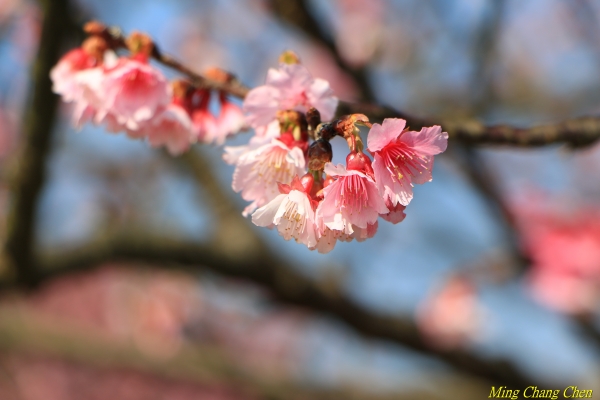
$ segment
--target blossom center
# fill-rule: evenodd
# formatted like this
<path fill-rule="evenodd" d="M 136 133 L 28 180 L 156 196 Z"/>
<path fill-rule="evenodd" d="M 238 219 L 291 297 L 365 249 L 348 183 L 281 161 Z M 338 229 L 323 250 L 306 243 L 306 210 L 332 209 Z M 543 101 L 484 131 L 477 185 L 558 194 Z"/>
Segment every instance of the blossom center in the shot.
<path fill-rule="evenodd" d="M 405 143 L 396 140 L 396 143 L 391 143 L 381 150 L 380 154 L 384 162 L 386 167 L 391 174 L 392 178 L 396 181 L 402 180 L 405 175 L 414 176 L 418 174 L 422 174 L 427 168 L 427 161 L 424 157 L 420 157 L 414 150 L 409 148 Z"/>
<path fill-rule="evenodd" d="M 363 208 L 368 208 L 368 191 L 363 177 L 356 175 L 351 175 L 338 179 L 343 179 L 342 186 L 343 189 L 340 195 L 336 200 L 336 207 L 345 207 L 353 211 L 361 212 Z"/>
<path fill-rule="evenodd" d="M 272 182 L 277 182 L 286 183 L 290 182 L 295 171 L 289 164 L 286 159 L 288 152 L 287 150 L 279 147 L 274 147 L 267 153 L 263 159 L 258 162 L 253 166 L 256 170 L 258 176 L 256 180 L 262 180 L 269 183 Z"/>

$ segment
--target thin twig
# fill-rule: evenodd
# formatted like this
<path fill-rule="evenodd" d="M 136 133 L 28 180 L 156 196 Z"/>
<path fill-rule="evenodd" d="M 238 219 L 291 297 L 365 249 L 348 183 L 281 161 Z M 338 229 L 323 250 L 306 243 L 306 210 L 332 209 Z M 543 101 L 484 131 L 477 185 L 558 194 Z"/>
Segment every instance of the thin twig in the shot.
<path fill-rule="evenodd" d="M 179 72 L 187 77 L 197 88 L 222 91 L 236 97 L 243 98 L 246 96 L 250 89 L 244 85 L 231 75 L 233 78 L 226 82 L 220 82 L 206 77 L 194 71 L 180 62 L 174 57 L 161 51 L 158 46 L 154 42 L 151 57 L 162 64 Z M 101 32 L 95 31 L 94 33 L 100 35 L 106 39 L 113 49 L 128 49 L 125 36 L 123 34 L 121 28 L 112 26 L 114 27 L 105 27 Z"/>
<path fill-rule="evenodd" d="M 600 137 L 600 117 L 584 117 L 572 119 L 557 123 L 523 128 L 506 125 L 485 126 L 480 120 L 467 118 L 457 120 L 429 118 L 422 118 L 385 106 L 369 103 L 347 102 L 343 101 L 338 105 L 337 115 L 356 114 L 366 114 L 373 122 L 380 121 L 386 118 L 402 118 L 407 120 L 409 126 L 415 130 L 425 126 L 440 125 L 449 135 L 451 140 L 473 145 L 501 145 L 521 147 L 537 147 L 554 144 L 567 144 L 572 148 L 586 147 L 596 142 Z M 235 79 L 225 82 L 220 82 L 201 75 L 184 65 L 173 57 L 160 51 L 157 46 L 152 55 L 156 60 L 188 77 L 194 84 L 200 88 L 222 91 L 229 94 L 243 99 L 251 89 Z M 106 31 L 115 46 L 125 48 L 124 37 L 119 28 L 113 27 Z"/>

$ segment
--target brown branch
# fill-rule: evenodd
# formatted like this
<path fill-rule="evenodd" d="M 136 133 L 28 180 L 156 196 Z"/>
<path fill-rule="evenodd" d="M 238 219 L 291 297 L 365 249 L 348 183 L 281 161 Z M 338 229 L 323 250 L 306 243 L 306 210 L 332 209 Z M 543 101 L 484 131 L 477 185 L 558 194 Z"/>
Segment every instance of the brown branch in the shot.
<path fill-rule="evenodd" d="M 414 129 L 419 129 L 424 126 L 441 125 L 445 131 L 449 133 L 451 140 L 459 141 L 466 144 L 479 145 L 503 145 L 521 147 L 538 147 L 553 144 L 567 144 L 573 148 L 585 147 L 595 143 L 600 137 L 600 117 L 581 117 L 554 124 L 541 125 L 528 128 L 522 128 L 505 125 L 499 125 L 487 126 L 475 119 L 462 119 L 458 120 L 448 119 L 421 118 L 384 106 L 370 103 L 342 102 L 338 106 L 337 115 L 356 114 L 366 114 L 373 122 L 380 121 L 386 118 L 402 118 L 407 120 L 409 126 Z M 229 94 L 243 99 L 251 89 L 235 79 L 228 82 L 220 82 L 198 74 L 172 57 L 162 52 L 156 47 L 152 55 L 156 60 L 188 77 L 194 84 L 201 88 L 223 91 Z M 111 27 L 106 30 L 107 38 L 112 41 L 115 46 L 125 48 L 124 38 L 119 28 Z M 302 22 L 308 26 L 312 26 L 313 22 Z"/>
<path fill-rule="evenodd" d="M 467 144 L 484 145 L 509 145 L 521 147 L 534 147 L 557 143 L 565 143 L 574 148 L 587 146 L 596 142 L 600 136 L 600 118 L 595 117 L 574 119 L 562 123 L 537 126 L 530 128 L 518 128 L 506 125 L 486 126 L 474 119 L 470 120 L 450 121 L 434 119 L 424 119 L 408 115 L 390 108 L 369 104 L 362 104 L 341 102 L 337 115 L 360 113 L 365 114 L 375 121 L 380 121 L 385 118 L 396 117 L 406 119 L 410 126 L 414 128 L 420 128 L 424 126 L 441 125 L 449 134 L 451 139 Z M 334 44 L 328 37 L 321 26 L 311 14 L 306 0 L 270 0 L 270 4 L 273 11 L 278 17 L 301 30 L 310 38 L 323 45 L 330 51 L 341 70 L 349 74 L 361 90 L 362 98 L 369 102 L 374 101 L 374 95 L 366 77 L 366 72 L 364 68 L 356 69 L 348 65 L 340 55 Z M 501 13 L 500 6 L 492 5 L 496 8 L 492 10 L 494 31 L 498 29 Z"/>
<path fill-rule="evenodd" d="M 33 278 L 35 265 L 33 258 L 34 236 L 36 221 L 36 211 L 40 192 L 44 183 L 46 162 L 49 151 L 57 101 L 57 97 L 52 94 L 49 72 L 59 59 L 61 44 L 69 27 L 65 20 L 68 15 L 68 0 L 42 0 L 43 20 L 38 51 L 33 67 L 32 76 L 32 89 L 31 98 L 24 117 L 23 140 L 18 171 L 12 183 L 13 198 L 9 216 L 5 254 L 12 269 L 21 283 L 26 284 Z"/>
<path fill-rule="evenodd" d="M 431 399 L 444 399 L 441 393 L 427 395 L 418 391 L 412 394 L 377 395 L 362 393 L 358 390 L 349 388 L 329 389 L 318 389 L 305 384 L 300 385 L 285 378 L 275 378 L 241 368 L 232 356 L 210 345 L 198 345 L 186 344 L 176 353 L 167 357 L 156 357 L 140 351 L 128 341 L 109 339 L 102 335 L 97 335 L 86 329 L 79 329 L 74 326 L 63 326 L 43 321 L 33 313 L 22 310 L 17 311 L 1 310 L 0 315 L 0 351 L 2 356 L 25 354 L 29 357 L 49 357 L 71 362 L 88 367 L 103 369 L 114 369 L 140 372 L 152 378 L 158 377 L 199 384 L 203 386 L 226 386 L 243 398 L 279 399 L 283 400 L 332 399 L 407 399 L 424 396 Z M 478 398 L 474 387 L 468 387 L 467 392 L 474 398 Z"/>
<path fill-rule="evenodd" d="M 445 119 L 423 118 L 412 116 L 385 106 L 342 102 L 338 108 L 338 115 L 346 114 L 361 113 L 365 114 L 374 121 L 380 121 L 386 118 L 401 118 L 406 119 L 410 127 L 417 130 L 424 126 L 441 125 L 444 131 L 448 132 L 451 140 L 473 145 L 502 145 L 520 147 L 538 147 L 555 144 L 566 144 L 573 148 L 579 148 L 594 144 L 600 137 L 600 117 L 580 117 L 553 124 L 540 125 L 527 128 L 522 128 L 505 125 L 497 125 L 487 126 L 476 119 L 463 119 L 457 120 Z"/>
<path fill-rule="evenodd" d="M 219 82 L 203 76 L 193 71 L 182 64 L 173 57 L 160 51 L 155 44 L 153 55 L 154 58 L 165 65 L 191 78 L 193 83 L 200 88 L 222 91 L 236 97 L 243 98 L 246 96 L 250 89 L 244 85 L 235 78 L 227 82 Z"/>
<path fill-rule="evenodd" d="M 534 384 L 534 379 L 526 377 L 507 360 L 490 360 L 479 357 L 464 350 L 445 351 L 436 349 L 426 344 L 411 318 L 400 318 L 378 314 L 364 308 L 345 295 L 342 288 L 330 282 L 326 284 L 312 280 L 299 273 L 296 268 L 276 257 L 265 258 L 260 255 L 249 255 L 243 259 L 214 243 L 178 242 L 165 238 L 144 237 L 137 234 L 116 237 L 109 241 L 90 244 L 71 251 L 66 251 L 57 256 L 44 257 L 36 283 L 43 283 L 63 275 L 92 268 L 106 262 L 142 262 L 162 268 L 174 268 L 195 271 L 202 266 L 223 275 L 249 280 L 268 288 L 275 297 L 283 302 L 333 316 L 368 337 L 393 341 L 420 353 L 436 357 L 463 372 L 495 384 L 519 388 Z M 0 284 L 1 289 L 13 288 L 14 282 L 6 281 Z"/>
<path fill-rule="evenodd" d="M 151 57 L 164 65 L 177 71 L 189 78 L 192 83 L 198 88 L 222 91 L 240 98 L 244 98 L 250 89 L 244 85 L 231 75 L 232 79 L 226 82 L 220 82 L 204 76 L 194 71 L 183 64 L 173 57 L 161 51 L 157 44 L 153 43 Z M 103 37 L 110 45 L 114 49 L 128 49 L 125 37 L 119 27 L 106 27 L 102 24 L 98 22 L 92 21 L 83 28 L 88 32 Z"/>

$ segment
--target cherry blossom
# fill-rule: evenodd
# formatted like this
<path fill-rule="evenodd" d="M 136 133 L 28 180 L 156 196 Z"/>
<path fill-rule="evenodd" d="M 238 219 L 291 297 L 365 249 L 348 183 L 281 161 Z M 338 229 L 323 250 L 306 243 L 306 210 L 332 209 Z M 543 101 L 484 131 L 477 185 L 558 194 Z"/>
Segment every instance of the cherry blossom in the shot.
<path fill-rule="evenodd" d="M 101 90 L 102 82 L 104 78 L 104 69 L 101 67 L 95 67 L 77 73 L 74 79 L 75 89 L 72 93 L 74 103 L 73 118 L 73 123 L 79 130 L 86 122 L 92 122 L 99 124 L 103 122 L 107 122 L 107 127 L 110 132 L 117 132 L 123 129 L 112 115 L 102 112 L 100 115 L 98 111 L 102 103 Z"/>
<path fill-rule="evenodd" d="M 325 254 L 333 250 L 338 240 L 345 242 L 349 242 L 352 241 L 352 235 L 347 234 L 342 231 L 329 228 L 324 224 L 322 216 L 320 214 L 316 214 L 316 221 L 315 221 L 317 232 L 317 243 L 315 247 L 310 249 L 312 250 L 316 249 L 320 253 Z M 353 230 L 361 228 L 353 227 Z"/>
<path fill-rule="evenodd" d="M 406 207 L 399 203 L 394 206 L 389 198 L 385 200 L 386 207 L 389 209 L 389 212 L 384 214 L 380 214 L 380 217 L 385 220 L 392 223 L 392 224 L 396 224 L 403 221 L 406 216 L 405 212 Z"/>
<path fill-rule="evenodd" d="M 232 186 L 234 191 L 241 192 L 242 199 L 253 202 L 244 211 L 244 216 L 248 215 L 257 208 L 261 207 L 279 195 L 278 183 L 290 184 L 294 176 L 301 176 L 305 174 L 305 160 L 303 152 L 297 147 L 291 148 L 278 139 L 273 139 L 268 143 L 243 153 L 237 160 L 236 168 L 234 172 Z"/>
<path fill-rule="evenodd" d="M 354 239 L 359 242 L 363 242 L 367 239 L 374 237 L 377 231 L 378 227 L 378 221 L 376 221 L 372 224 L 368 223 L 366 228 L 362 228 L 356 225 L 352 225 L 353 232 L 350 239 Z"/>
<path fill-rule="evenodd" d="M 432 180 L 433 156 L 446 150 L 448 135 L 438 126 L 422 128 L 420 132 L 405 130 L 406 123 L 403 119 L 387 118 L 381 124 L 373 124 L 368 136 L 368 149 L 374 156 L 373 167 L 377 184 L 385 199 L 389 199 L 394 207 L 399 204 L 407 206 L 413 197 L 412 184 L 421 184 Z"/>
<path fill-rule="evenodd" d="M 227 100 L 225 93 L 220 93 L 220 104 L 221 106 L 219 115 L 215 122 L 214 141 L 216 145 L 221 145 L 225 142 L 226 138 L 241 131 L 246 129 L 247 126 L 246 119 L 241 108 Z"/>
<path fill-rule="evenodd" d="M 188 150 L 193 139 L 192 122 L 187 110 L 182 106 L 176 103 L 171 103 L 161 112 L 155 117 L 145 124 L 139 131 L 146 137 L 151 146 L 156 147 L 165 146 L 171 155 L 179 155 Z"/>
<path fill-rule="evenodd" d="M 369 224 L 375 224 L 380 214 L 385 214 L 389 212 L 374 180 L 362 171 L 351 169 L 347 169 L 342 165 L 335 166 L 330 163 L 325 165 L 325 174 L 338 179 L 323 189 L 324 199 L 316 211 L 323 220 L 324 225 L 331 229 L 341 231 L 350 236 L 354 231 L 353 226 L 366 229 Z"/>
<path fill-rule="evenodd" d="M 198 90 L 195 95 L 196 104 L 192 106 L 191 116 L 196 139 L 198 142 L 211 143 L 215 139 L 217 128 L 217 124 L 216 119 L 209 110 L 209 106 L 211 98 L 211 92 L 207 90 Z"/>
<path fill-rule="evenodd" d="M 78 72 L 97 66 L 97 60 L 82 48 L 76 48 L 64 55 L 50 72 L 50 77 L 53 83 L 52 89 L 54 93 L 61 95 L 64 101 L 69 102 L 77 100 L 80 96 L 80 88 L 77 82 L 76 76 Z"/>
<path fill-rule="evenodd" d="M 254 129 L 256 134 L 252 136 L 247 145 L 237 146 L 228 146 L 224 147 L 224 151 L 223 158 L 225 162 L 231 165 L 235 165 L 241 156 L 248 152 L 257 148 L 265 144 L 270 143 L 272 139 L 280 138 L 280 127 L 278 121 L 273 121 L 272 123 L 264 127 Z"/>
<path fill-rule="evenodd" d="M 65 102 L 74 103 L 73 112 L 73 123 L 79 129 L 84 123 L 97 120 L 96 114 L 102 98 L 100 90 L 104 76 L 104 64 L 111 64 L 116 56 L 112 51 L 106 51 L 104 41 L 88 38 L 80 48 L 75 49 L 64 55 L 50 73 L 54 92 L 61 95 Z"/>
<path fill-rule="evenodd" d="M 88 122 L 104 125 L 108 132 L 124 132 L 132 139 L 146 140 L 152 147 L 165 147 L 173 155 L 181 155 L 194 143 L 223 144 L 227 138 L 252 126 L 254 133 L 246 145 L 225 148 L 224 160 L 235 167 L 231 187 L 250 203 L 242 214 L 246 216 L 252 213 L 255 225 L 275 227 L 286 240 L 293 238 L 310 249 L 325 253 L 331 251 L 337 242 L 364 241 L 377 233 L 379 219 L 396 224 L 404 220 L 406 207 L 412 198 L 412 185 L 430 181 L 433 157 L 446 149 L 448 135 L 438 126 L 424 128 L 419 132 L 407 131 L 402 119 L 385 119 L 382 124 L 371 124 L 367 116 L 358 112 L 332 121 L 339 101 L 327 81 L 313 77 L 294 53 L 284 52 L 279 67 L 268 71 L 265 85 L 252 89 L 244 96 L 245 90 L 232 90 L 239 84 L 233 75 L 218 68 L 209 68 L 201 77 L 182 66 L 175 68 L 188 77 L 168 83 L 162 72 L 149 63 L 151 56 L 171 66 L 178 65 L 172 60 L 166 61 L 148 36 L 141 33 L 115 37 L 104 25 L 93 21 L 84 28 L 90 36 L 83 44 L 63 57 L 51 73 L 55 91 L 66 101 L 74 104 L 73 119 L 77 128 Z M 345 166 L 332 164 L 333 151 L 330 141 L 337 137 L 345 139 L 349 148 Z M 363 152 L 364 146 L 358 126 L 371 127 L 367 140 L 374 162 Z M 242 108 L 233 103 L 228 97 L 234 94 L 244 98 Z M 213 96 L 218 96 L 219 106 L 217 115 L 213 114 Z M 125 47 L 131 55 L 118 57 L 115 51 Z"/>
<path fill-rule="evenodd" d="M 159 110 L 169 104 L 171 97 L 170 86 L 161 71 L 151 66 L 142 56 L 136 59 L 120 58 L 116 66 L 106 70 L 98 92 L 100 96 L 100 118 L 107 114 L 113 115 L 118 123 L 131 130 L 137 130 L 144 123 L 156 115 Z"/>
<path fill-rule="evenodd" d="M 313 78 L 305 66 L 298 64 L 286 64 L 282 63 L 278 69 L 270 69 L 267 75 L 266 84 L 250 91 L 244 101 L 243 109 L 248 115 L 247 120 L 252 127 L 266 126 L 276 119 L 277 112 L 281 110 L 294 110 L 306 113 L 310 107 L 316 108 L 321 114 L 322 120 L 329 120 L 333 118 L 339 100 L 333 94 L 328 82 L 322 79 Z"/>
<path fill-rule="evenodd" d="M 307 175 L 307 179 L 303 178 L 304 186 L 298 177 L 294 177 L 290 185 L 280 184 L 279 188 L 282 193 L 280 194 L 264 206 L 256 210 L 252 216 L 252 220 L 255 225 L 266 227 L 275 226 L 282 237 L 286 240 L 293 238 L 298 242 L 304 244 L 310 248 L 314 248 L 317 243 L 316 234 L 314 202 L 310 197 L 310 191 L 313 183 L 311 175 Z"/>
<path fill-rule="evenodd" d="M 211 112 L 206 109 L 199 109 L 192 111 L 192 115 L 193 127 L 195 133 L 195 137 L 197 141 L 205 143 L 209 143 L 213 142 L 216 136 L 217 128 L 217 124 L 216 119 Z"/>

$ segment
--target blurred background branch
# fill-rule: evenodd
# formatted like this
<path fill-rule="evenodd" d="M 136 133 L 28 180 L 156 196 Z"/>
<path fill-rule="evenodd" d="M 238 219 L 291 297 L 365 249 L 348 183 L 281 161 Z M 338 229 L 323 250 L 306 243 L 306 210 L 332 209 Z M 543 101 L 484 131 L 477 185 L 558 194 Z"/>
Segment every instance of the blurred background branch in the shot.
<path fill-rule="evenodd" d="M 279 300 L 292 305 L 304 307 L 316 312 L 324 313 L 339 319 L 366 336 L 379 339 L 390 340 L 414 350 L 437 357 L 463 372 L 493 382 L 499 382 L 514 388 L 533 383 L 533 378 L 525 376 L 506 360 L 486 360 L 468 352 L 459 350 L 443 351 L 427 345 L 414 323 L 409 319 L 381 315 L 365 309 L 346 297 L 344 289 L 338 284 L 313 281 L 297 272 L 290 264 L 265 251 L 255 254 L 243 251 L 232 253 L 229 248 L 218 243 L 186 243 L 163 238 L 153 238 L 140 233 L 129 233 L 116 236 L 101 243 L 93 243 L 71 251 L 61 251 L 59 255 L 50 256 L 40 265 L 36 283 L 40 284 L 62 275 L 77 272 L 108 263 L 141 263 L 166 268 L 185 268 L 191 271 L 203 266 L 223 275 L 245 279 L 265 287 Z M 2 282 L 0 288 L 11 288 L 10 282 Z"/>
<path fill-rule="evenodd" d="M 40 193 L 45 183 L 46 166 L 51 146 L 58 97 L 52 93 L 49 72 L 61 55 L 63 41 L 69 25 L 64 23 L 68 10 L 68 0 L 41 0 L 40 4 L 43 12 L 43 22 L 37 56 L 33 64 L 30 103 L 23 118 L 24 124 L 23 131 L 24 138 L 20 156 L 18 169 L 11 185 L 13 194 L 12 209 L 8 212 L 9 218 L 5 251 L 7 260 L 20 283 L 25 286 L 33 281 L 35 274 L 35 234 L 38 202 Z"/>

